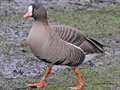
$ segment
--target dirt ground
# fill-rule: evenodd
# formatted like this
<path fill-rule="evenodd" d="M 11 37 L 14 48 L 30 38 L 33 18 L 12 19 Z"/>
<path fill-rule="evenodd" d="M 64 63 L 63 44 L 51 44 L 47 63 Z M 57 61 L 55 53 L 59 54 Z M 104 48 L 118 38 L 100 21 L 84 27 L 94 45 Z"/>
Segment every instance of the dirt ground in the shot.
<path fill-rule="evenodd" d="M 18 83 L 17 84 L 16 86 L 19 84 L 21 84 L 21 80 L 23 80 L 22 84 L 26 84 L 27 83 L 25 79 L 26 77 L 33 76 L 38 76 L 44 73 L 47 67 L 47 65 L 43 62 L 39 61 L 31 52 L 28 47 L 27 42 L 27 36 L 30 28 L 31 28 L 33 21 L 33 19 L 27 19 L 27 20 L 23 18 L 24 13 L 26 10 L 24 12 L 18 11 L 12 7 L 8 8 L 10 6 L 8 5 L 6 9 L 4 6 L 4 4 L 2 4 L 0 10 L 0 21 L 1 19 L 0 26 L 0 78 L 0 89 L 2 90 L 3 87 L 5 87 L 9 90 L 9 84 L 9 83 L 13 83 L 11 81 L 11 79 Z M 115 33 L 111 34 L 107 34 L 102 37 L 104 43 L 108 44 L 108 47 L 104 47 L 106 48 L 104 49 L 112 55 L 111 58 L 115 57 L 112 60 L 106 56 L 105 56 L 98 58 L 95 59 L 90 62 L 88 62 L 85 64 L 79 66 L 79 68 L 92 67 L 109 64 L 107 63 L 115 61 L 120 61 L 120 38 Z M 52 73 L 63 70 L 68 70 L 71 68 L 64 66 L 54 66 L 52 70 Z M 96 39 L 97 40 L 101 41 L 100 39 L 102 35 L 102 33 L 98 33 L 100 34 L 91 35 L 89 36 Z M 15 3 L 16 6 L 19 3 Z M 12 87 L 12 84 L 10 84 L 11 85 L 10 87 Z M 54 4 L 53 2 L 52 5 Z"/>

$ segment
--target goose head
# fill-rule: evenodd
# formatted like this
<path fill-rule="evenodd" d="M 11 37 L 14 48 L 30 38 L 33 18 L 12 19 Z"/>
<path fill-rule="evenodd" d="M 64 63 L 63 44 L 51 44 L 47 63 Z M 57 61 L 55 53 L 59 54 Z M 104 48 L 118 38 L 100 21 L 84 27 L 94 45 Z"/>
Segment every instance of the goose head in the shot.
<path fill-rule="evenodd" d="M 41 3 L 32 3 L 34 4 L 30 4 L 28 8 L 28 12 L 24 15 L 24 18 L 29 17 L 33 17 L 35 21 L 36 20 L 39 20 L 43 22 L 47 22 L 47 14 L 45 9 Z"/>

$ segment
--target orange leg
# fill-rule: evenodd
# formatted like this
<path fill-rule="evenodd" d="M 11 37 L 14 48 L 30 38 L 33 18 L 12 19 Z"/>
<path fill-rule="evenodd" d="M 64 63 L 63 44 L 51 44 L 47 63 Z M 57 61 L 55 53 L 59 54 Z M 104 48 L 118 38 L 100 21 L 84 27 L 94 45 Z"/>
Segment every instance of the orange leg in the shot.
<path fill-rule="evenodd" d="M 79 71 L 78 67 L 77 69 L 74 70 L 74 71 L 77 76 L 79 85 L 76 87 L 69 87 L 73 90 L 76 90 L 81 89 L 84 83 L 84 81 L 82 81 Z"/>
<path fill-rule="evenodd" d="M 44 85 L 45 86 L 46 86 L 45 81 L 45 80 L 50 72 L 51 72 L 52 68 L 48 67 L 44 76 L 39 83 L 35 84 L 27 84 L 27 86 L 34 87 L 39 87 Z"/>

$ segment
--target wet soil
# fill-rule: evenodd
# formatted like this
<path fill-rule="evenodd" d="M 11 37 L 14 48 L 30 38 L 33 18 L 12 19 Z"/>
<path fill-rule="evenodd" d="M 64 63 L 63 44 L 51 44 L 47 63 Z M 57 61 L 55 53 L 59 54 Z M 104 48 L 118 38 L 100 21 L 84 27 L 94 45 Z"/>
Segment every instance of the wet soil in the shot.
<path fill-rule="evenodd" d="M 5 9 L 6 2 L 2 2 L 0 8 L 0 15 L 2 15 L 0 27 L 1 27 L 0 30 L 0 77 L 3 77 L 1 78 L 0 79 L 0 88 L 5 87 L 7 87 L 8 90 L 10 90 L 9 87 L 10 80 L 13 79 L 16 84 L 20 84 L 21 83 L 20 80 L 23 80 L 22 84 L 26 84 L 25 78 L 29 76 L 38 76 L 44 73 L 47 67 L 46 63 L 43 62 L 38 60 L 31 52 L 28 47 L 27 42 L 27 37 L 29 30 L 32 25 L 33 21 L 33 19 L 28 20 L 28 21 L 23 18 L 22 13 L 20 16 L 20 12 L 24 11 L 25 12 L 27 7 L 29 3 L 34 2 L 31 0 L 26 4 L 25 0 L 21 0 L 25 2 L 22 2 L 18 0 L 14 0 L 15 2 L 10 4 L 13 4 L 13 6 L 12 6 L 7 5 Z M 115 34 L 107 34 L 102 38 L 106 41 L 103 42 L 111 46 L 109 47 L 104 48 L 113 56 L 110 57 L 117 57 L 113 60 L 109 60 L 109 58 L 104 56 L 96 59 L 80 66 L 78 67 L 81 68 L 88 67 L 99 66 L 104 64 L 108 64 L 108 63 L 113 61 L 118 60 L 120 61 L 119 57 L 120 53 L 120 38 Z M 48 5 L 48 2 L 46 1 L 43 2 L 46 7 L 50 8 L 51 6 L 51 10 L 53 9 L 52 6 L 57 6 L 53 8 L 58 8 L 63 7 L 67 5 L 68 8 L 70 4 L 70 7 L 75 7 L 78 5 L 71 6 L 71 4 L 67 3 L 69 0 L 65 2 L 62 2 L 63 0 L 60 1 L 65 4 L 60 5 L 59 7 L 55 4 L 57 3 L 59 4 L 58 1 L 51 0 L 53 1 Z M 54 66 L 52 70 L 52 73 L 63 70 L 71 68 L 64 66 Z M 97 35 L 91 35 L 92 38 L 95 38 L 100 41 L 100 38 L 101 34 Z M 21 7 L 21 4 L 24 5 L 24 8 Z M 7 81 L 7 82 L 5 81 L 6 79 Z M 14 7 L 16 8 L 13 8 Z M 19 11 L 16 11 L 17 10 Z M 10 16 L 12 17 L 9 17 Z M 6 83 L 8 84 L 5 84 Z"/>

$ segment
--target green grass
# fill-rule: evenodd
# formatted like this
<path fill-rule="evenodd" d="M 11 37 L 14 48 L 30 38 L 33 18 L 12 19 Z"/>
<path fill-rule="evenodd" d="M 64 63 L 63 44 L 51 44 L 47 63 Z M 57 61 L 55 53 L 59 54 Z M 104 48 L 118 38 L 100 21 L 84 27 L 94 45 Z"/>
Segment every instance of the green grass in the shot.
<path fill-rule="evenodd" d="M 82 89 L 80 90 L 112 90 L 116 87 L 114 86 L 119 86 L 120 88 L 120 63 L 118 60 L 117 62 L 113 62 L 108 64 L 109 65 L 103 65 L 98 67 L 94 67 L 86 68 L 80 70 L 81 76 L 83 80 L 85 83 Z M 71 90 L 67 87 L 76 86 L 78 85 L 77 78 L 73 71 L 64 70 L 64 71 L 53 73 L 55 74 L 50 74 L 46 80 L 46 86 L 44 87 L 42 87 L 35 89 L 32 90 Z M 39 82 L 40 78 L 42 78 L 42 74 L 40 77 L 33 77 L 29 78 L 28 82 L 37 82 L 35 83 Z M 35 81 L 32 81 L 33 80 Z"/>
<path fill-rule="evenodd" d="M 83 11 L 85 10 L 79 11 L 59 11 L 51 13 L 48 14 L 48 19 L 50 23 L 53 22 L 58 22 L 61 24 L 69 25 L 80 30 L 84 33 L 88 35 L 88 36 L 92 35 L 96 35 L 96 38 L 100 33 L 104 33 L 101 35 L 100 34 L 101 40 L 106 34 L 110 34 L 114 33 L 120 37 L 120 24 L 119 26 L 120 20 L 120 13 L 117 13 L 120 11 L 120 7 L 116 6 L 111 6 L 106 8 L 105 7 L 105 11 Z M 120 87 L 120 61 L 116 60 L 116 58 L 119 59 L 119 56 L 115 56 L 117 57 L 111 57 L 109 63 L 106 64 L 101 66 L 95 67 L 87 67 L 80 70 L 81 76 L 84 82 L 85 82 L 84 87 L 80 90 L 114 90 L 116 86 Z M 46 87 L 42 87 L 32 90 L 71 90 L 67 87 L 77 86 L 78 85 L 77 78 L 73 71 L 66 70 L 59 72 L 51 73 L 46 80 Z M 0 15 L 0 19 L 6 27 L 13 27 L 18 26 L 15 28 L 21 30 L 25 29 L 28 32 L 31 26 L 32 25 L 27 22 L 31 22 L 31 19 L 24 19 L 23 16 L 26 13 L 15 13 L 17 14 L 7 15 Z M 14 79 L 12 79 L 5 81 L 5 84 L 7 84 L 11 87 L 9 88 L 22 87 L 26 87 L 25 84 L 28 83 L 38 83 L 43 76 L 44 75 L 41 75 L 37 77 L 26 77 L 18 79 L 14 82 Z M 7 42 L 8 35 L 5 33 L 2 38 L 6 41 L 5 43 L 1 42 L 0 46 L 1 48 L 5 48 L 9 46 L 9 45 Z M 0 87 L 0 89 L 6 90 L 5 87 Z M 14 46 L 14 50 L 18 49 L 18 47 Z M 110 43 L 110 46 L 112 46 L 116 44 Z M 26 43 L 21 42 L 23 43 L 23 46 L 26 46 Z M 19 84 L 17 85 L 16 86 L 16 81 Z M 26 25 L 26 23 L 29 24 L 30 24 L 30 25 Z M 25 23 L 20 23 L 23 21 Z M 21 26 L 22 26 L 22 28 L 18 28 Z M 8 30 L 7 34 L 9 32 Z M 116 47 L 118 47 L 117 44 Z"/>
<path fill-rule="evenodd" d="M 119 28 L 120 17 L 119 16 L 120 14 L 114 14 L 115 12 L 114 9 L 112 14 L 112 10 L 109 14 L 108 10 L 107 8 L 107 11 L 103 12 L 101 11 L 61 11 L 55 12 L 52 14 L 48 14 L 49 22 L 57 22 L 57 21 L 62 24 L 69 25 L 80 30 L 86 34 L 88 35 L 101 33 L 102 32 L 104 34 L 108 34 L 115 33 L 119 35 L 120 37 L 120 33 L 118 34 L 120 26 Z M 118 7 L 115 9 L 116 11 L 116 13 L 120 10 L 120 7 Z M 112 9 L 108 9 L 110 10 Z"/>

